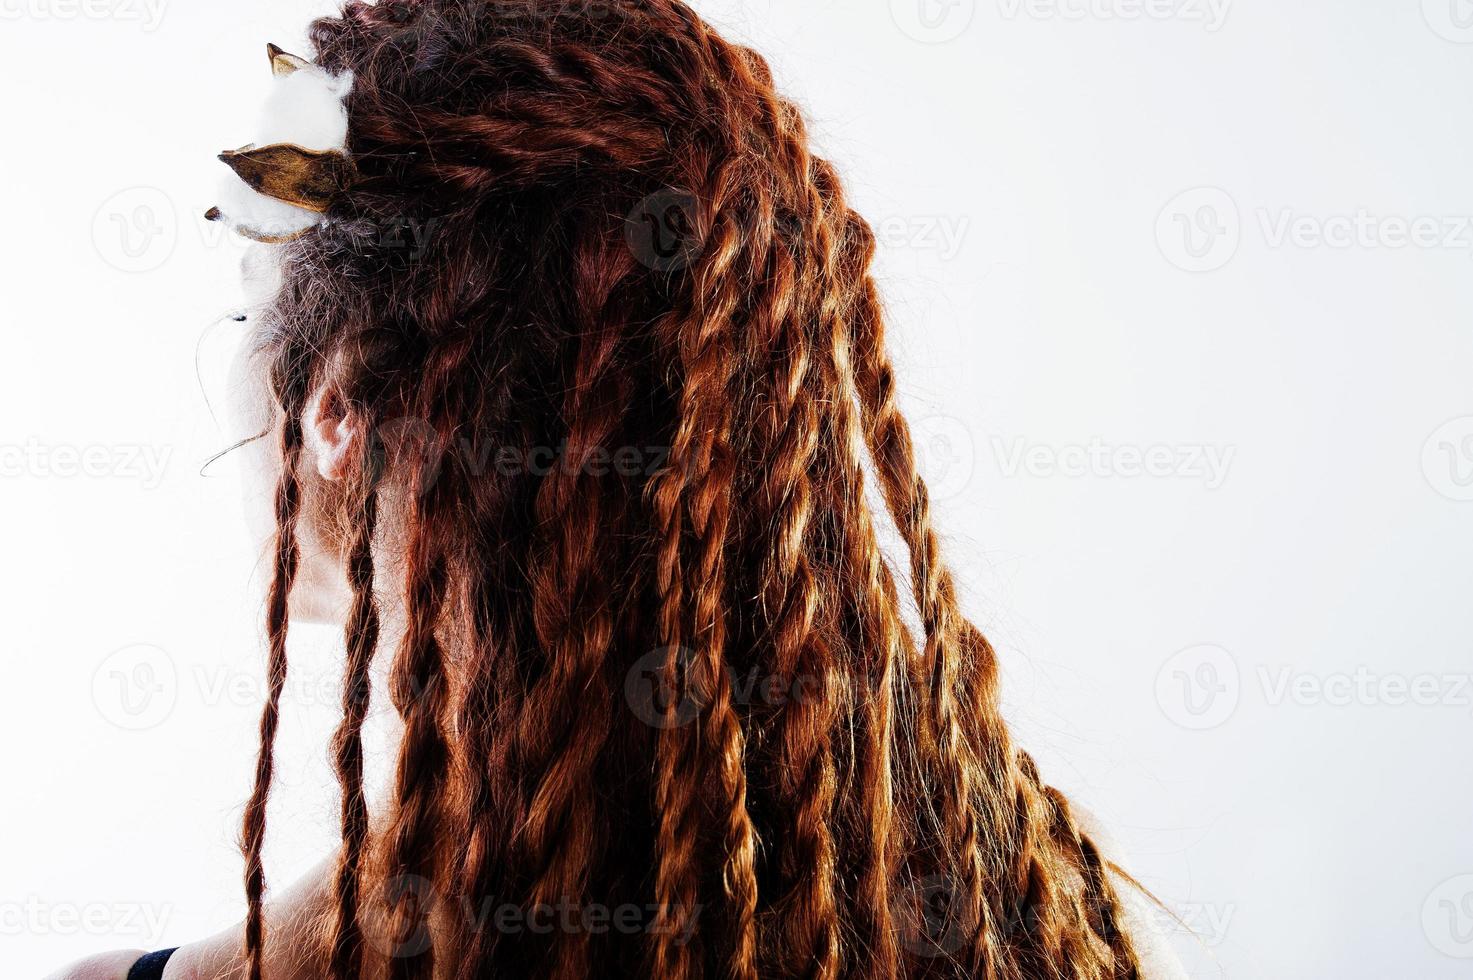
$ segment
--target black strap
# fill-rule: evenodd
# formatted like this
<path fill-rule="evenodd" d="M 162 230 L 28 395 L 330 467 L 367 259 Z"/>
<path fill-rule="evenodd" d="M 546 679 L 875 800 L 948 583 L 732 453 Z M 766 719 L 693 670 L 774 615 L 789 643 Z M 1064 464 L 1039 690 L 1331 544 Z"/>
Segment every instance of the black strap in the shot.
<path fill-rule="evenodd" d="M 177 948 L 159 951 L 147 954 L 136 961 L 128 972 L 126 980 L 161 980 L 165 966 L 168 961 Z"/>

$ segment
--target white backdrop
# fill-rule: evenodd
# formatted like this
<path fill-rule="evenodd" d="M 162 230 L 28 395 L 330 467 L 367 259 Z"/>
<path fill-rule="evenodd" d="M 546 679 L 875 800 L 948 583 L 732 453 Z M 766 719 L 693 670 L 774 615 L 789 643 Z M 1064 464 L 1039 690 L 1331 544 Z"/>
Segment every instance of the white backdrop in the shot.
<path fill-rule="evenodd" d="M 897 355 L 969 606 L 1003 652 L 1010 718 L 1049 776 L 1117 830 L 1141 876 L 1196 932 L 1177 939 L 1193 977 L 1464 978 L 1473 966 L 1473 564 L 1473 276 L 1473 7 L 1454 0 L 713 0 L 701 12 L 766 53 L 879 233 Z M 189 0 L 0 0 L 4 138 L 0 175 L 5 310 L 0 335 L 0 601 L 4 609 L 0 856 L 0 957 L 6 976 L 30 976 L 95 949 L 178 944 L 228 924 L 241 913 L 234 834 L 248 779 L 260 685 L 260 571 L 240 523 L 233 459 L 202 467 L 228 440 L 218 399 L 240 246 L 202 222 L 221 149 L 241 143 L 266 74 L 264 41 L 300 48 L 306 19 L 326 6 L 279 0 L 245 5 Z M 331 846 L 335 801 L 324 746 L 335 715 L 333 635 L 297 633 L 269 867 L 278 882 L 304 869 Z"/>

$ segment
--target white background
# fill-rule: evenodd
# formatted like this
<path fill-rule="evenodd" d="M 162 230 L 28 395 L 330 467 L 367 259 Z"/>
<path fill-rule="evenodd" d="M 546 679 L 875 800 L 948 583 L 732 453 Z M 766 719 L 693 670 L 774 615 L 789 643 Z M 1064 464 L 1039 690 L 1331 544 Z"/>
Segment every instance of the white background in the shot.
<path fill-rule="evenodd" d="M 1193 977 L 1464 978 L 1473 967 L 1473 564 L 1473 327 L 1473 124 L 1473 8 L 1458 0 L 921 0 L 712 0 L 701 11 L 765 52 L 879 233 L 897 357 L 970 609 L 1002 650 L 1010 718 L 1049 776 L 1116 830 L 1142 879 L 1197 932 L 1176 940 Z M 236 459 L 201 467 L 231 440 L 218 402 L 240 247 L 203 222 L 220 150 L 246 141 L 265 74 L 264 42 L 299 48 L 312 5 L 295 2 L 0 0 L 2 327 L 0 331 L 0 601 L 4 611 L 0 850 L 0 958 L 6 976 L 31 976 L 95 949 L 179 944 L 231 923 L 241 912 L 236 826 L 248 785 L 261 673 L 259 566 L 239 520 Z M 298 632 L 268 868 L 281 883 L 331 847 L 335 802 L 324 746 L 335 715 L 333 635 Z"/>

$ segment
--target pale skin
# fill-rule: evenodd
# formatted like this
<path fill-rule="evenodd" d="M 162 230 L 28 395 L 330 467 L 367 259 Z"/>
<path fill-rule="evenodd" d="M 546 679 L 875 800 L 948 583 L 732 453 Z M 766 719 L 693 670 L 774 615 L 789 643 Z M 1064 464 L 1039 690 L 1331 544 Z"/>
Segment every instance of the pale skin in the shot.
<path fill-rule="evenodd" d="M 335 859 L 329 857 L 291 886 L 274 890 L 266 907 L 267 951 L 264 973 L 267 980 L 296 980 L 317 975 L 297 952 L 316 944 L 313 924 L 332 907 Z M 301 563 L 290 601 L 292 622 L 342 624 L 351 596 L 343 565 L 318 528 L 301 528 Z M 365 436 L 357 421 L 345 415 L 335 391 L 323 388 L 312 393 L 304 416 L 304 470 L 327 484 L 342 481 Z M 246 976 L 243 923 L 210 937 L 181 947 L 167 963 L 164 980 L 233 980 Z M 231 425 L 241 438 L 270 430 L 273 421 L 263 366 L 244 342 L 234 363 L 229 384 Z M 246 518 L 254 537 L 266 547 L 275 531 L 270 502 L 281 469 L 278 455 L 269 438 L 255 441 L 240 449 L 244 456 Z M 148 950 L 121 950 L 89 957 L 49 975 L 45 980 L 124 980 L 131 965 Z M 248 252 L 241 268 L 248 311 L 268 301 L 275 291 L 275 271 L 269 249 L 258 245 Z M 390 600 L 383 611 L 384 648 L 393 649 L 396 617 Z"/>
<path fill-rule="evenodd" d="M 265 980 L 306 980 L 323 975 L 314 953 L 322 947 L 317 925 L 332 910 L 335 858 L 327 858 L 289 887 L 273 891 L 266 905 L 267 942 L 263 971 Z M 344 412 L 342 399 L 331 387 L 312 391 L 303 417 L 305 494 L 311 494 L 313 476 L 320 487 L 346 480 L 365 443 L 366 433 L 356 419 Z M 291 621 L 342 625 L 352 596 L 339 552 L 328 544 L 323 529 L 299 527 L 300 569 L 291 595 Z M 242 923 L 210 937 L 181 947 L 167 963 L 164 980 L 242 980 L 247 976 Z M 1123 924 L 1134 940 L 1141 963 L 1141 976 L 1150 980 L 1185 980 L 1186 975 L 1159 926 L 1165 914 L 1126 882 L 1117 883 L 1125 904 Z M 241 438 L 274 430 L 273 403 L 265 386 L 265 369 L 243 343 L 231 377 L 231 415 Z M 280 459 L 269 437 L 249 443 L 242 451 L 247 454 L 245 493 L 248 524 L 264 549 L 274 534 L 271 500 L 280 472 Z M 146 950 L 121 950 L 86 958 L 49 975 L 43 980 L 125 980 L 128 970 Z M 243 287 L 251 310 L 269 301 L 276 291 L 277 275 L 270 247 L 254 246 L 242 264 Z M 393 650 L 402 617 L 394 594 L 380 593 L 381 649 Z M 1124 865 L 1120 850 L 1098 822 L 1076 805 L 1076 817 L 1105 855 Z M 376 672 L 374 699 L 382 699 L 382 675 Z"/>

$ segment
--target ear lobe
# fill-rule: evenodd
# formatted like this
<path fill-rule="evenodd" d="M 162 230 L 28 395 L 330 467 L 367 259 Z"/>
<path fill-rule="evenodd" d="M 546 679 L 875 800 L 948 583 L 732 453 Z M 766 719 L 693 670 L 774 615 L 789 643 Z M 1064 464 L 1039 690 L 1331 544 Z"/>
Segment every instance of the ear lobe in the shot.
<path fill-rule="evenodd" d="M 346 408 L 335 389 L 325 386 L 316 391 L 308 402 L 303 419 L 304 436 L 308 447 L 313 453 L 319 475 L 328 482 L 340 482 L 349 475 L 353 462 L 363 447 L 363 435 L 359 421 Z"/>

